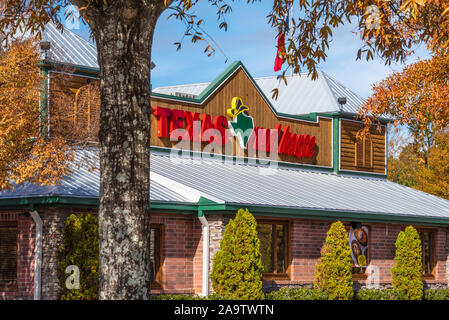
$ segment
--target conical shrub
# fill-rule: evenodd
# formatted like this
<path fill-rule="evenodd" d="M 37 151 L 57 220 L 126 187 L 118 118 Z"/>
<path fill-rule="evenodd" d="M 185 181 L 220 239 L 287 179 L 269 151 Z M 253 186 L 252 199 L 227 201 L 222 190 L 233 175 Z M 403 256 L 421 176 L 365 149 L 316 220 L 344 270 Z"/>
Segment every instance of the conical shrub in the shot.
<path fill-rule="evenodd" d="M 423 294 L 422 271 L 422 250 L 420 238 L 418 231 L 410 225 L 405 230 L 400 232 L 397 238 L 396 244 L 395 266 L 392 268 L 393 286 L 396 289 L 404 291 L 408 300 L 417 300 L 422 299 Z"/>
<path fill-rule="evenodd" d="M 261 260 L 260 247 L 258 235 L 256 228 L 257 224 L 255 219 L 251 213 L 247 210 L 240 209 L 235 218 L 230 220 L 226 227 L 220 244 L 220 248 L 213 260 L 213 266 L 211 274 L 212 285 L 215 292 L 219 295 L 224 296 L 230 299 L 246 299 L 250 300 L 263 299 L 264 295 L 262 288 L 262 278 L 263 268 Z"/>
<path fill-rule="evenodd" d="M 321 257 L 315 269 L 315 287 L 321 291 L 327 292 L 330 300 L 350 300 L 353 295 L 352 266 L 351 253 L 348 235 L 342 222 L 338 221 L 332 224 L 327 234 L 326 240 L 321 250 Z"/>

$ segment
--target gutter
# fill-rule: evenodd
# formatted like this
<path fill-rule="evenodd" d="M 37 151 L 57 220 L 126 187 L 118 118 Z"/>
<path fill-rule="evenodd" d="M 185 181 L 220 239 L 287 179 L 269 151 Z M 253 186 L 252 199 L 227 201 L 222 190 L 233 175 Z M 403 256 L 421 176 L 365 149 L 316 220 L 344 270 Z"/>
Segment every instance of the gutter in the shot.
<path fill-rule="evenodd" d="M 203 246 L 202 251 L 203 251 L 202 264 L 202 291 L 201 296 L 207 296 L 209 293 L 209 265 L 210 261 L 209 248 L 209 224 L 202 210 L 198 208 L 198 217 L 202 225 Z"/>
<path fill-rule="evenodd" d="M 36 231 L 35 254 L 34 278 L 34 289 L 33 300 L 40 300 L 41 296 L 41 279 L 42 257 L 42 246 L 43 248 L 42 237 L 43 230 L 42 226 L 43 224 L 41 218 L 36 210 L 30 210 L 30 213 L 36 225 Z"/>

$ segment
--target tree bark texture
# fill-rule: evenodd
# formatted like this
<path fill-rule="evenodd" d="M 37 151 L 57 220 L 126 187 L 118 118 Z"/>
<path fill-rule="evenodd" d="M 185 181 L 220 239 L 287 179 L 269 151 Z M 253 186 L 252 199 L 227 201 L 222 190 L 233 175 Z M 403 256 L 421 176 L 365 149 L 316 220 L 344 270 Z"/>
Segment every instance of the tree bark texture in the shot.
<path fill-rule="evenodd" d="M 100 280 L 99 299 L 149 299 L 150 293 L 150 185 L 149 177 L 150 171 L 149 149 L 150 143 L 150 69 L 152 38 L 158 17 L 164 9 L 163 1 L 123 0 L 121 1 L 100 1 L 87 10 L 86 14 L 97 44 L 100 73 L 101 104 L 99 137 L 100 145 L 100 185 L 99 230 L 100 254 L 99 268 Z"/>

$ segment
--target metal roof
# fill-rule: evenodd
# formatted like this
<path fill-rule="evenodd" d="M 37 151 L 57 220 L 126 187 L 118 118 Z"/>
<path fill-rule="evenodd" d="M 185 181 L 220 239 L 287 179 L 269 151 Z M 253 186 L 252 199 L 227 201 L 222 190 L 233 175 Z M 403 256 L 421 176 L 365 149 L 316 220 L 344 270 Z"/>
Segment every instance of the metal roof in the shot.
<path fill-rule="evenodd" d="M 315 81 L 306 73 L 285 76 L 289 85 L 285 85 L 284 81 L 277 76 L 254 78 L 255 81 L 277 112 L 294 115 L 302 115 L 314 112 L 340 112 L 357 113 L 358 109 L 364 104 L 364 98 L 349 89 L 322 71 L 318 71 L 318 77 Z M 98 69 L 97 54 L 96 47 L 91 43 L 83 39 L 66 27 L 62 33 L 54 24 L 50 22 L 45 27 L 43 34 L 43 40 L 50 41 L 51 47 L 45 59 L 60 62 L 69 63 L 73 65 Z M 152 92 L 179 96 L 186 94 L 196 96 L 200 95 L 210 83 L 207 82 L 154 88 Z M 342 107 L 337 102 L 338 97 L 346 97 L 347 101 Z M 273 88 L 278 88 L 279 94 L 277 99 L 272 99 L 272 92 Z"/>
<path fill-rule="evenodd" d="M 89 199 L 99 199 L 99 180 L 98 158 L 96 152 L 86 151 L 76 152 L 75 162 L 74 160 L 72 167 L 73 174 L 65 176 L 60 183 L 52 186 L 44 186 L 27 183 L 21 186 L 17 186 L 11 191 L 4 190 L 0 192 L 0 199 L 8 199 L 52 196 L 69 197 Z M 150 188 L 150 201 L 169 202 L 176 202 L 189 203 L 193 201 L 167 188 L 155 181 L 151 179 Z M 83 163 L 88 159 L 90 165 Z"/>
<path fill-rule="evenodd" d="M 449 201 L 444 199 L 391 182 L 384 178 L 379 178 L 363 176 L 339 175 L 330 172 L 326 172 L 296 168 L 284 168 L 270 169 L 260 165 L 240 164 L 229 161 L 198 159 L 176 159 L 167 154 L 151 153 L 151 170 L 168 178 L 216 198 L 223 200 L 226 204 L 254 205 L 267 207 L 309 209 L 329 211 L 339 211 L 407 216 L 449 218 Z"/>
<path fill-rule="evenodd" d="M 50 22 L 46 24 L 42 37 L 42 41 L 49 41 L 51 45 L 49 52 L 47 52 L 46 60 L 68 63 L 77 66 L 87 67 L 95 69 L 99 69 L 99 66 L 97 62 L 97 51 L 95 46 L 89 42 L 83 39 L 67 28 L 64 28 L 63 32 L 57 29 L 53 23 Z"/>
<path fill-rule="evenodd" d="M 278 167 L 270 168 L 266 166 L 205 157 L 188 158 L 175 156 L 170 153 L 151 150 L 151 179 L 150 200 L 157 201 L 179 203 L 197 203 L 200 195 L 217 203 L 244 206 L 254 206 L 270 208 L 307 209 L 325 212 L 347 212 L 376 214 L 422 218 L 449 218 L 449 201 L 402 185 L 396 184 L 384 178 L 344 175 L 310 169 Z M 60 185 L 46 187 L 27 184 L 12 191 L 0 191 L 0 199 L 6 199 L 51 196 L 61 196 L 85 198 L 99 198 L 99 170 L 89 170 L 82 166 L 71 175 L 65 178 Z"/>
<path fill-rule="evenodd" d="M 253 78 L 257 84 L 276 110 L 276 112 L 294 115 L 302 115 L 314 112 L 340 112 L 357 113 L 359 108 L 362 107 L 365 101 L 363 97 L 355 93 L 322 71 L 318 71 L 318 79 L 312 80 L 308 73 L 304 73 L 286 76 L 287 82 L 286 86 L 284 81 L 276 76 Z M 198 96 L 210 83 L 199 83 L 155 88 L 152 92 L 173 95 L 177 95 L 180 93 Z M 339 105 L 337 101 L 338 97 L 346 97 L 347 101 L 343 106 Z M 278 87 L 279 93 L 277 99 L 272 99 L 272 90 Z"/>

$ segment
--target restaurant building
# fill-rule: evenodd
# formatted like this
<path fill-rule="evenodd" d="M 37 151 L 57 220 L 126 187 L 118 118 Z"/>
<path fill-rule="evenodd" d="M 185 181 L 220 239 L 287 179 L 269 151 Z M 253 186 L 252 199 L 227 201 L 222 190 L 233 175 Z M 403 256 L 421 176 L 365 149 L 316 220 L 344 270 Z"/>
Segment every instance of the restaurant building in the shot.
<path fill-rule="evenodd" d="M 271 290 L 284 286 L 312 286 L 314 278 L 314 269 L 331 223 L 340 220 L 347 226 L 353 258 L 354 282 L 356 287 L 376 285 L 382 288 L 391 286 L 391 268 L 394 264 L 395 244 L 398 233 L 410 224 L 420 231 L 423 250 L 423 279 L 425 287 L 448 287 L 448 245 L 449 201 L 392 182 L 387 180 L 387 119 L 381 119 L 381 125 L 373 128 L 362 138 L 356 137 L 363 124 L 354 117 L 365 100 L 322 71 L 314 82 L 305 74 L 287 76 L 288 86 L 274 76 L 254 78 L 241 62 L 233 62 L 212 82 L 156 88 L 152 90 L 150 195 L 151 201 L 151 215 L 153 276 L 152 293 L 183 294 L 206 294 L 211 292 L 209 273 L 227 223 L 240 208 L 247 208 L 257 219 L 264 272 L 264 289 Z M 57 253 L 65 220 L 72 213 L 98 213 L 99 172 L 81 166 L 55 186 L 25 185 L 0 192 L 0 298 L 15 299 L 58 299 Z M 42 40 L 50 43 L 50 48 L 43 54 L 42 67 L 51 100 L 51 83 L 61 72 L 55 65 L 69 65 L 72 71 L 64 74 L 74 94 L 87 83 L 98 80 L 96 48 L 67 29 L 62 34 L 49 23 Z M 95 149 L 78 150 L 77 158 L 90 153 L 95 158 Z M 279 97 L 273 100 L 271 90 L 279 88 Z M 366 265 L 360 265 L 360 255 L 366 256 Z M 45 116 L 51 117 L 50 103 Z"/>

